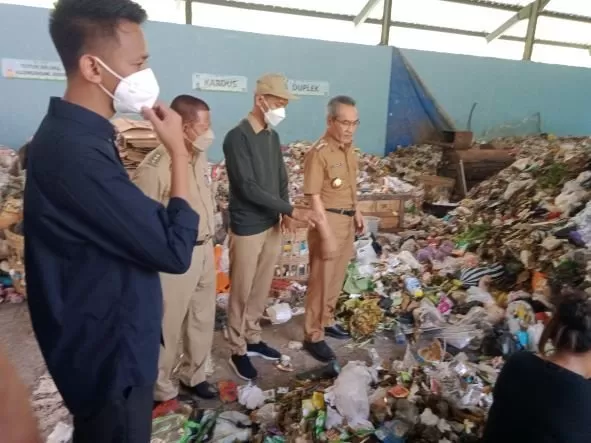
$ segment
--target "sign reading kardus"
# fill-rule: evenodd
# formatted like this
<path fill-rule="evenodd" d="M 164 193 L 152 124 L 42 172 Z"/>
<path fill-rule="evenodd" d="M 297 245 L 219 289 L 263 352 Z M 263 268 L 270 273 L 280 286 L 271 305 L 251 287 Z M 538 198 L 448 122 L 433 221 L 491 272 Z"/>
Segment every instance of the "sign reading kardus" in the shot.
<path fill-rule="evenodd" d="M 208 91 L 231 92 L 247 92 L 247 77 L 231 75 L 221 75 L 198 73 L 193 73 L 193 89 L 197 90 Z"/>

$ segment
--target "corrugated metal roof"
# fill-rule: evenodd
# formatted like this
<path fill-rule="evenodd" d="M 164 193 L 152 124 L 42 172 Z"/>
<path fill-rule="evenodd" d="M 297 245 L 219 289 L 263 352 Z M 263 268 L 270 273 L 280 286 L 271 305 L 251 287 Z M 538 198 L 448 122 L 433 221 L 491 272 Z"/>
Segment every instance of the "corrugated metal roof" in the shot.
<path fill-rule="evenodd" d="M 530 0 L 503 0 L 503 2 L 493 2 L 482 0 L 395 0 L 391 17 L 393 21 L 438 27 L 453 28 L 466 31 L 481 32 L 491 32 L 515 14 L 516 10 L 530 2 Z M 238 0 L 234 3 L 263 5 L 334 14 L 339 14 L 352 16 L 357 15 L 365 4 L 366 0 Z M 537 39 L 570 42 L 581 44 L 591 44 L 591 23 L 587 24 L 567 21 L 550 17 L 541 16 L 538 23 Z M 525 37 L 527 26 L 527 21 L 523 20 L 511 28 L 505 35 L 517 37 Z M 384 2 L 380 1 L 369 17 L 375 19 L 381 19 Z M 547 8 L 552 6 L 570 0 L 552 0 Z M 492 9 L 480 7 L 478 5 L 496 6 Z M 504 5 L 512 10 L 495 9 Z M 585 8 L 591 10 L 591 0 Z"/>
<path fill-rule="evenodd" d="M 487 45 L 484 37 L 514 15 L 529 0 L 506 0 L 494 3 L 483 0 L 395 0 L 392 15 L 393 28 L 391 32 L 390 44 L 404 48 L 428 50 L 515 59 L 521 58 L 527 26 L 526 19 L 518 23 L 497 40 Z M 382 2 L 376 6 L 367 23 L 355 28 L 352 23 L 353 17 L 359 13 L 367 0 L 201 0 L 209 5 L 197 4 L 196 11 L 209 10 L 207 21 L 203 15 L 198 24 L 225 28 L 292 36 L 369 44 L 377 44 L 379 40 L 379 23 L 382 13 Z M 591 59 L 586 48 L 591 44 L 591 23 L 580 23 L 552 17 L 556 14 L 565 14 L 555 12 L 539 17 L 533 60 L 579 66 L 591 66 Z M 227 4 L 243 5 L 256 11 L 219 6 Z M 575 44 L 577 48 L 568 48 L 568 44 Z M 548 7 L 560 1 L 552 0 Z M 237 16 L 229 21 L 229 15 Z M 460 34 L 451 34 L 457 30 Z M 490 6 L 484 8 L 477 5 Z"/>

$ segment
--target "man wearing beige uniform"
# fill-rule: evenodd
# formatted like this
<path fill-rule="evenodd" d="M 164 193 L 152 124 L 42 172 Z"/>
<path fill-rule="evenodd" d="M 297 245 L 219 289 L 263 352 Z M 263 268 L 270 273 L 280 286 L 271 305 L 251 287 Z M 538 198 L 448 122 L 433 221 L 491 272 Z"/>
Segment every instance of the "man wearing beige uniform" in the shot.
<path fill-rule="evenodd" d="M 160 353 L 158 379 L 155 388 L 154 397 L 157 404 L 176 400 L 179 391 L 170 380 L 178 352 L 178 345 L 182 337 L 183 347 L 179 376 L 182 387 L 190 393 L 202 398 L 214 398 L 217 394 L 214 388 L 206 381 L 205 366 L 212 345 L 215 315 L 215 270 L 213 240 L 214 226 L 214 206 L 206 152 L 213 139 L 209 107 L 203 100 L 187 95 L 181 95 L 172 102 L 171 108 L 182 116 L 186 146 L 191 158 L 189 165 L 189 204 L 200 216 L 198 231 L 199 237 L 193 252 L 191 266 L 184 275 L 161 274 L 164 303 L 162 334 L 163 342 Z M 134 181 L 148 196 L 166 205 L 169 198 L 171 180 L 170 165 L 171 159 L 165 148 L 161 145 L 148 155 L 136 170 Z"/>
<path fill-rule="evenodd" d="M 364 221 L 361 213 L 357 208 L 357 187 L 358 157 L 353 146 L 353 137 L 359 125 L 359 119 L 355 101 L 347 96 L 337 96 L 330 100 L 327 109 L 327 131 L 306 153 L 304 165 L 304 193 L 309 199 L 314 210 L 325 214 L 330 230 L 334 236 L 339 254 L 326 257 L 323 250 L 323 244 L 326 240 L 318 229 L 310 229 L 308 237 L 310 264 L 310 271 L 305 309 L 305 336 L 304 347 L 312 356 L 321 361 L 330 361 L 336 357 L 324 339 L 326 335 L 338 339 L 347 339 L 350 335 L 335 321 L 334 314 L 338 298 L 341 292 L 346 274 L 346 270 L 352 256 L 355 233 L 359 234 L 364 231 Z"/>

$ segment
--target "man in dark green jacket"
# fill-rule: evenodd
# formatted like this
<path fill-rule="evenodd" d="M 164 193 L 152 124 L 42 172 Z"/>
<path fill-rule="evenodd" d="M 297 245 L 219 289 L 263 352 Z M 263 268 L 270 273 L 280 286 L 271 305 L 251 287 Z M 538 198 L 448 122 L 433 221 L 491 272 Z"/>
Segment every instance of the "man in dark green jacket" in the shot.
<path fill-rule="evenodd" d="M 281 220 L 287 221 L 293 219 L 305 222 L 314 221 L 316 215 L 310 210 L 294 208 L 290 202 L 288 192 L 288 178 L 278 134 L 274 129 L 285 117 L 285 108 L 294 97 L 288 90 L 285 77 L 277 74 L 266 74 L 257 81 L 254 105 L 250 114 L 226 135 L 223 146 L 230 186 L 229 210 L 230 218 L 230 271 L 231 285 L 228 314 L 228 333 L 232 351 L 230 363 L 239 377 L 249 381 L 257 377 L 257 373 L 248 357 L 258 356 L 268 360 L 280 360 L 281 354 L 261 341 L 261 329 L 259 324 L 270 289 L 281 246 Z"/>

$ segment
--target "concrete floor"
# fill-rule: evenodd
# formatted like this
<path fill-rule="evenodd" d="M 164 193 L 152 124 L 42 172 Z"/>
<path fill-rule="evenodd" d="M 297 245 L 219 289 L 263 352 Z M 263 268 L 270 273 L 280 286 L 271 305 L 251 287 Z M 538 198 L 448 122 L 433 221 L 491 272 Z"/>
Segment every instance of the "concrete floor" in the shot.
<path fill-rule="evenodd" d="M 41 432 L 47 436 L 59 421 L 69 421 L 68 414 L 46 369 L 31 327 L 28 310 L 26 304 L 19 305 L 0 305 L 0 342 L 6 349 L 10 358 L 19 370 L 21 377 L 31 389 L 33 406 L 39 418 Z M 301 341 L 303 337 L 303 317 L 299 316 L 284 325 L 277 326 L 269 325 L 264 328 L 263 340 L 291 357 L 295 372 L 290 373 L 278 370 L 273 363 L 259 359 L 253 361 L 259 372 L 259 385 L 263 390 L 283 386 L 288 386 L 294 374 L 322 365 L 303 351 L 289 349 L 288 345 L 290 341 Z M 368 349 L 374 347 L 382 358 L 391 359 L 400 355 L 401 349 L 385 336 L 378 336 L 373 343 L 362 348 L 352 346 L 351 342 L 328 339 L 329 344 L 333 347 L 342 366 L 349 360 L 368 360 Z M 226 340 L 221 332 L 216 332 L 212 352 L 215 371 L 210 381 L 215 382 L 222 380 L 233 380 L 240 385 L 245 383 L 236 376 L 227 363 L 230 353 Z"/>

